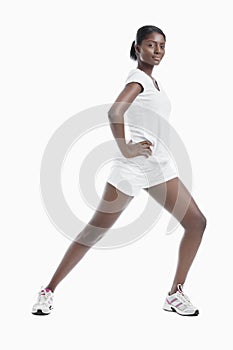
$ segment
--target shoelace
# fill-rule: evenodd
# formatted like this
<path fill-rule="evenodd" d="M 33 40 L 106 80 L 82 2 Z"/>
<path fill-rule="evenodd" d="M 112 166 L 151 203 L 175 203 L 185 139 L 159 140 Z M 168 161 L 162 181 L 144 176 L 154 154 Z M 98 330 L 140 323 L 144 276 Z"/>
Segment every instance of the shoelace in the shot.
<path fill-rule="evenodd" d="M 183 303 L 188 306 L 192 306 L 192 305 L 189 298 L 188 297 L 188 296 L 183 293 L 178 292 L 177 295 L 177 296 L 182 302 Z"/>
<path fill-rule="evenodd" d="M 184 298 L 188 301 L 187 302 L 191 304 L 191 302 L 189 298 L 186 294 L 183 294 Z"/>
<path fill-rule="evenodd" d="M 191 303 L 190 299 L 189 298 L 186 294 L 184 294 L 183 290 L 183 286 L 180 284 L 178 284 L 178 291 L 177 296 L 179 296 L 181 300 L 181 301 L 187 305 L 194 306 Z"/>

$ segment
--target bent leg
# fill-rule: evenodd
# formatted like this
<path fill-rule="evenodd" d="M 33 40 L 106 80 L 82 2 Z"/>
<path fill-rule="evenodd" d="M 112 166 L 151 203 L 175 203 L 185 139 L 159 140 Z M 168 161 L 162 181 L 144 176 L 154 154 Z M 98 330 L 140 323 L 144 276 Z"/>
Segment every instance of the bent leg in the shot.
<path fill-rule="evenodd" d="M 134 197 L 125 194 L 114 187 L 114 186 L 107 182 L 105 186 L 101 200 L 92 218 L 71 244 L 65 254 L 61 262 L 47 287 L 51 290 L 54 291 L 58 284 L 73 268 L 82 258 L 86 253 L 98 240 L 102 238 L 104 233 L 114 224 L 120 215 Z"/>
<path fill-rule="evenodd" d="M 180 244 L 177 268 L 171 289 L 170 294 L 175 292 L 178 283 L 184 284 L 189 270 L 197 252 L 202 239 L 203 234 L 206 227 L 206 219 L 186 187 L 179 178 L 175 178 L 164 183 L 145 189 L 149 194 L 177 219 L 184 228 L 185 229 L 183 237 Z"/>

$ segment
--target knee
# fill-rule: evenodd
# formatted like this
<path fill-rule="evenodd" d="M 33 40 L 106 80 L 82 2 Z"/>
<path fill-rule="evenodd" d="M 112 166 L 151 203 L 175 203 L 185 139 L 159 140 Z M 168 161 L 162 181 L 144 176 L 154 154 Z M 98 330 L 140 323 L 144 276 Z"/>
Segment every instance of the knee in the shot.
<path fill-rule="evenodd" d="M 207 220 L 205 216 L 201 213 L 200 217 L 199 218 L 199 226 L 201 229 L 201 230 L 203 234 L 205 230 L 207 225 Z"/>
<path fill-rule="evenodd" d="M 196 231 L 198 231 L 202 236 L 206 228 L 207 224 L 207 220 L 205 216 L 200 212 L 200 213 L 193 214 L 189 220 L 187 220 L 183 226 L 185 229 Z"/>
<path fill-rule="evenodd" d="M 91 247 L 95 245 L 100 239 L 102 239 L 108 229 L 109 228 L 104 227 L 96 226 L 92 223 L 91 225 L 90 223 L 90 221 L 76 237 L 74 240 L 80 244 Z"/>

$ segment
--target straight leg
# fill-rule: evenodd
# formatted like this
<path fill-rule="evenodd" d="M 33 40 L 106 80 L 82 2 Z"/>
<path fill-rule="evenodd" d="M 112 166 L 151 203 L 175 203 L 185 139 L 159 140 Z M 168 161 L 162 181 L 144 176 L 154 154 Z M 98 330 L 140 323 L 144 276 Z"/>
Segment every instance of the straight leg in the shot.
<path fill-rule="evenodd" d="M 101 239 L 103 235 L 116 221 L 120 215 L 134 197 L 126 195 L 126 194 L 118 190 L 112 185 L 107 182 L 104 190 L 102 198 L 95 213 L 89 222 L 81 232 L 77 236 L 75 240 L 70 245 L 58 267 L 49 283 L 46 288 L 49 288 L 53 293 L 57 286 L 61 281 L 74 267 L 83 257 L 91 247 L 95 244 L 97 240 Z M 83 238 L 83 242 L 80 244 L 80 238 Z M 86 241 L 89 244 L 82 244 Z"/>

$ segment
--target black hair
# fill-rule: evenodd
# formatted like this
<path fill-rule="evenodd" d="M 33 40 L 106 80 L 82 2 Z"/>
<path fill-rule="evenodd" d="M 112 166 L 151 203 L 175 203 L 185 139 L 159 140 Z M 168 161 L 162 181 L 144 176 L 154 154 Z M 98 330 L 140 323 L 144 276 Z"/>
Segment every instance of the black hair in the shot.
<path fill-rule="evenodd" d="M 136 44 L 140 45 L 143 40 L 150 34 L 154 32 L 156 32 L 162 35 L 163 35 L 165 41 L 166 41 L 166 37 L 162 30 L 159 28 L 155 26 L 151 25 L 147 25 L 142 27 L 137 30 L 136 39 L 136 41 L 134 40 L 131 46 L 130 53 L 130 58 L 136 61 L 137 59 L 137 57 L 135 49 L 135 44 Z"/>

